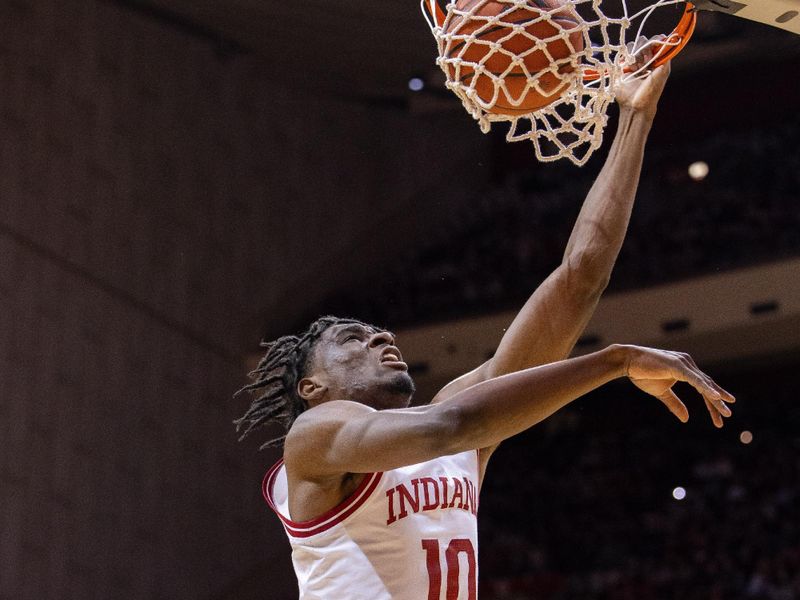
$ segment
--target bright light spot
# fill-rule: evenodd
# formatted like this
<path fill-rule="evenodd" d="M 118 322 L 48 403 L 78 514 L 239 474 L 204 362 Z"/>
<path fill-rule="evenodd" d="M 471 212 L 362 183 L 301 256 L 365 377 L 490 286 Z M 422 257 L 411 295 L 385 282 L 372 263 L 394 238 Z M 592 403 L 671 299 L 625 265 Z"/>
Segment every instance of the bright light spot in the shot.
<path fill-rule="evenodd" d="M 416 77 L 409 79 L 408 86 L 410 90 L 416 92 L 421 91 L 424 87 L 424 82 L 421 78 Z"/>
<path fill-rule="evenodd" d="M 703 161 L 698 161 L 693 163 L 689 166 L 688 171 L 689 175 L 693 180 L 698 181 L 705 179 L 709 172 L 709 167 L 707 163 Z"/>
<path fill-rule="evenodd" d="M 750 444 L 753 440 L 753 435 L 750 431 L 744 430 L 746 431 L 742 431 L 739 437 L 741 443 L 744 444 Z"/>
<path fill-rule="evenodd" d="M 680 486 L 673 489 L 672 494 L 673 498 L 677 500 L 683 500 L 686 496 L 686 491 L 682 486 L 681 488 Z"/>

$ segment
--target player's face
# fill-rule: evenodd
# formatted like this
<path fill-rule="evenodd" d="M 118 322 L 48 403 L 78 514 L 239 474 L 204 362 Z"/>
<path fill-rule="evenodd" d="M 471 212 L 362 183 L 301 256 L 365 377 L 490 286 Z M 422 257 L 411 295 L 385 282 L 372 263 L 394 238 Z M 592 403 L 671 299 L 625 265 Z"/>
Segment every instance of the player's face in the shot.
<path fill-rule="evenodd" d="M 320 378 L 328 388 L 327 398 L 351 400 L 363 403 L 377 409 L 408 407 L 415 388 L 405 363 L 391 333 L 359 324 L 341 324 L 329 327 L 322 335 L 315 346 L 310 368 L 316 377 Z"/>

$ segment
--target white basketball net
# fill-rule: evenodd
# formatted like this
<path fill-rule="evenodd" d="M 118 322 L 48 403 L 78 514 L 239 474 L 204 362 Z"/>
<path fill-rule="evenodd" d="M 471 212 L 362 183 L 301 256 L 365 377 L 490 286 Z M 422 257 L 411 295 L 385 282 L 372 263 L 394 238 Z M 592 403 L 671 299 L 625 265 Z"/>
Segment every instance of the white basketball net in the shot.
<path fill-rule="evenodd" d="M 639 12 L 629 13 L 628 0 L 605 0 L 607 15 L 601 9 L 602 0 L 569 0 L 562 6 L 550 9 L 540 8 L 541 0 L 453 0 L 447 5 L 444 17 L 437 25 L 435 0 L 422 0 L 422 8 L 438 46 L 437 63 L 447 76 L 446 86 L 458 96 L 464 107 L 478 122 L 482 131 L 487 134 L 494 122 L 510 123 L 506 139 L 510 141 L 531 140 L 539 161 L 551 161 L 566 158 L 578 165 L 583 165 L 601 144 L 609 107 L 621 83 L 647 75 L 653 60 L 630 72 L 624 72 L 654 41 L 627 46 L 642 35 L 644 24 L 657 8 L 672 5 L 686 6 L 685 0 L 657 0 Z M 563 89 L 556 102 L 523 115 L 527 95 L 532 90 L 546 97 L 556 94 Z M 528 46 L 520 36 L 530 39 L 530 47 L 516 54 L 503 47 L 503 43 L 513 38 L 515 47 Z M 541 38 L 531 35 L 538 22 L 553 32 L 553 36 Z M 570 49 L 566 56 L 553 57 L 550 51 L 553 41 Z M 488 64 L 496 55 L 504 66 L 502 72 L 492 71 Z M 528 68 L 532 58 L 547 67 L 533 72 Z M 498 114 L 493 109 L 501 102 L 506 111 L 520 114 Z M 671 35 L 662 45 L 677 45 L 680 40 Z M 587 69 L 598 75 L 592 82 L 584 79 Z M 562 18 L 567 10 L 573 23 L 565 27 Z M 583 41 L 583 49 L 574 43 L 578 37 Z M 527 78 L 524 87 L 520 89 L 520 78 Z M 520 21 L 521 10 L 527 17 Z"/>

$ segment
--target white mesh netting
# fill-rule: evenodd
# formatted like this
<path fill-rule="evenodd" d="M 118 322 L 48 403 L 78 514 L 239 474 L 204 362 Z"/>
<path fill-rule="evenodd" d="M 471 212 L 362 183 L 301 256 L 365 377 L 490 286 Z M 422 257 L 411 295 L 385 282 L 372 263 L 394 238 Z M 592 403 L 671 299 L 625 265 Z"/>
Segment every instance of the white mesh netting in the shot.
<path fill-rule="evenodd" d="M 600 145 L 607 120 L 607 110 L 621 83 L 646 75 L 654 60 L 637 64 L 637 58 L 655 43 L 664 45 L 664 50 L 681 43 L 681 37 L 674 33 L 661 42 L 649 41 L 631 44 L 642 37 L 645 25 L 657 9 L 668 6 L 686 7 L 685 0 L 658 0 L 635 12 L 629 11 L 627 0 L 546 0 L 422 0 L 422 8 L 438 46 L 437 63 L 445 73 L 447 88 L 454 92 L 485 134 L 494 122 L 509 122 L 507 141 L 531 140 L 538 160 L 549 161 L 566 158 L 578 165 L 583 165 Z"/>

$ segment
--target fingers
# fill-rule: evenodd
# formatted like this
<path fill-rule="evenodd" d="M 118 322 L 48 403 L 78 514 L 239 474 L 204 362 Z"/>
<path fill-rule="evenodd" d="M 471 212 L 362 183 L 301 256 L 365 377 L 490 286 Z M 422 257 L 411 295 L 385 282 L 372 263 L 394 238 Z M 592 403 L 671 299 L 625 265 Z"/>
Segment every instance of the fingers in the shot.
<path fill-rule="evenodd" d="M 710 377 L 698 368 L 693 359 L 688 354 L 668 351 L 628 346 L 627 376 L 639 388 L 664 403 L 679 420 L 686 422 L 689 416 L 686 407 L 671 389 L 677 381 L 684 381 L 693 387 L 703 398 L 713 423 L 718 428 L 723 426 L 724 419 L 733 416 L 728 404 L 735 401 L 734 396 L 722 388 Z"/>
<path fill-rule="evenodd" d="M 723 424 L 722 416 L 717 408 L 712 402 L 705 398 L 705 402 L 713 423 L 717 428 L 722 428 Z"/>
<path fill-rule="evenodd" d="M 699 369 L 691 355 L 684 353 L 679 354 L 688 362 L 688 364 L 698 372 L 703 374 L 710 386 L 714 388 L 720 395 L 724 403 L 735 403 L 736 400 L 734 396 L 725 390 L 712 379 Z"/>
<path fill-rule="evenodd" d="M 735 398 L 729 393 L 723 389 L 707 375 L 698 368 L 694 361 L 688 354 L 675 353 L 685 370 L 685 380 L 691 385 L 702 395 L 714 425 L 720 429 L 723 425 L 723 418 L 731 417 L 732 413 L 726 403 L 735 402 Z"/>
<path fill-rule="evenodd" d="M 631 68 L 635 71 L 641 71 L 645 74 L 655 71 L 659 71 L 658 68 L 653 69 L 652 65 L 665 48 L 664 45 L 668 43 L 667 37 L 663 35 L 658 35 L 648 39 L 644 36 L 640 36 L 633 42 L 629 42 L 626 46 L 629 54 L 634 61 Z M 665 78 L 670 69 L 669 63 L 666 63 L 660 75 Z"/>
<path fill-rule="evenodd" d="M 717 428 L 721 428 L 723 425 L 723 417 L 730 417 L 732 413 L 725 403 L 719 398 L 710 398 L 704 395 L 705 404 L 710 415 L 713 423 Z"/>
<path fill-rule="evenodd" d="M 667 406 L 667 407 L 681 422 L 686 423 L 689 418 L 688 408 L 685 405 L 670 388 L 657 397 L 658 399 Z"/>

